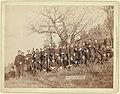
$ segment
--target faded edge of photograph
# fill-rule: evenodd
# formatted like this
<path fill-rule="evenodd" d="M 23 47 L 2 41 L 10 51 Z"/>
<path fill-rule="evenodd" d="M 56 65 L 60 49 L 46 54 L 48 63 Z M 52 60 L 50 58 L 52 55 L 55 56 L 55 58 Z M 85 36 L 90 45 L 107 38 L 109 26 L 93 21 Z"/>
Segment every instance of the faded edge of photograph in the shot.
<path fill-rule="evenodd" d="M 64 5 L 66 4 L 60 5 L 56 4 L 52 5 L 33 5 L 35 4 L 29 5 L 18 5 L 6 4 L 4 8 L 5 16 L 4 21 L 5 25 L 4 42 L 4 88 L 35 88 L 84 88 L 113 89 L 114 85 L 114 66 L 116 65 L 114 56 L 116 56 L 115 49 L 116 42 L 114 38 L 117 36 L 114 30 L 116 30 L 115 19 L 115 5 L 110 4 L 96 5 Z"/>

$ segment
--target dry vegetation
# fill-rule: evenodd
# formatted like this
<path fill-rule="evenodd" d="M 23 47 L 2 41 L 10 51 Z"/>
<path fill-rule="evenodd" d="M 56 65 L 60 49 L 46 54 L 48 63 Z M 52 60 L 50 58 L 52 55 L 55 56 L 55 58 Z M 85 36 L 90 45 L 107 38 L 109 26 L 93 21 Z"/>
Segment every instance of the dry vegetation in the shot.
<path fill-rule="evenodd" d="M 53 88 L 69 88 L 67 87 L 75 88 L 73 87 L 80 88 L 112 88 L 113 86 L 113 58 L 110 59 L 110 60 L 104 63 L 104 65 L 98 64 L 92 65 L 94 64 L 90 64 L 89 67 L 85 67 L 84 65 L 80 65 L 79 67 L 72 67 L 71 70 L 67 69 L 65 69 L 57 71 L 53 71 L 48 73 L 44 72 L 38 72 L 37 76 L 34 77 L 30 74 L 26 73 L 23 78 L 17 79 L 12 79 L 5 81 L 5 87 L 18 88 L 46 88 L 44 87 Z M 81 74 L 85 75 L 85 79 L 71 80 L 66 80 L 65 77 L 68 76 L 73 75 L 71 76 L 79 75 L 83 75 Z"/>

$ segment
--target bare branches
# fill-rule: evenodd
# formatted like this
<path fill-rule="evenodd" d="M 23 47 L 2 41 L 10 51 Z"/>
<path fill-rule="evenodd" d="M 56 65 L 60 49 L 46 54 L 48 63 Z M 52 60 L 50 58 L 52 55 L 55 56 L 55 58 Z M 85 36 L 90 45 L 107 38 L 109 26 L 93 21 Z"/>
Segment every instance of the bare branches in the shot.
<path fill-rule="evenodd" d="M 61 42 L 67 43 L 70 38 L 70 41 L 75 40 L 76 37 L 81 36 L 82 33 L 84 33 L 84 30 L 89 26 L 87 25 L 94 23 L 92 22 L 96 22 L 91 20 L 93 19 L 88 19 L 88 20 L 87 22 L 85 18 L 86 14 L 84 10 L 83 14 L 78 15 L 78 14 L 77 12 L 77 17 L 74 17 L 72 13 L 74 13 L 72 9 L 72 8 L 69 7 L 69 8 L 64 9 L 64 12 L 60 7 L 54 6 L 56 7 L 50 7 L 46 8 L 42 11 L 39 11 L 41 12 L 36 14 L 40 15 L 40 16 L 42 20 L 42 16 L 45 21 L 41 21 L 38 23 L 32 24 L 34 23 L 29 23 L 29 27 L 26 27 L 27 29 L 33 31 L 29 34 L 35 33 L 33 32 L 37 32 L 39 34 L 55 34 L 60 38 Z"/>

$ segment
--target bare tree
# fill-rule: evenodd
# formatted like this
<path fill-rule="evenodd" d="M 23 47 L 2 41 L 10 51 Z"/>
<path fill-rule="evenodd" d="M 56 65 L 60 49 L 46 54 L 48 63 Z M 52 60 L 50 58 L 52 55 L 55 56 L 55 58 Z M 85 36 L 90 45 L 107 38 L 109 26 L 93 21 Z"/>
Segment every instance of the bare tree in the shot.
<path fill-rule="evenodd" d="M 106 12 L 107 16 L 106 20 L 105 21 L 105 27 L 111 32 L 109 32 L 111 39 L 111 44 L 113 48 L 113 36 L 114 22 L 114 6 L 103 6 L 102 9 Z"/>
<path fill-rule="evenodd" d="M 45 8 L 46 9 L 41 11 L 38 13 L 37 11 L 37 14 L 44 17 L 44 20 L 41 22 L 36 23 L 34 24 L 30 23 L 30 24 L 27 28 L 30 30 L 32 30 L 32 33 L 37 32 L 39 34 L 44 34 L 48 33 L 50 37 L 51 36 L 53 35 L 51 34 L 55 34 L 60 38 L 60 42 L 63 44 L 71 44 L 76 43 L 74 42 L 80 40 L 81 37 L 84 33 L 85 35 L 85 30 L 88 26 L 89 25 L 96 21 L 96 19 L 94 20 L 89 18 L 85 18 L 86 13 L 85 11 L 81 11 L 81 13 L 76 13 L 79 15 L 76 17 L 74 17 L 74 8 L 69 8 L 71 7 L 66 8 L 63 10 L 62 11 L 61 7 L 53 6 L 55 7 L 51 7 Z M 52 40 L 52 37 L 51 38 Z"/>

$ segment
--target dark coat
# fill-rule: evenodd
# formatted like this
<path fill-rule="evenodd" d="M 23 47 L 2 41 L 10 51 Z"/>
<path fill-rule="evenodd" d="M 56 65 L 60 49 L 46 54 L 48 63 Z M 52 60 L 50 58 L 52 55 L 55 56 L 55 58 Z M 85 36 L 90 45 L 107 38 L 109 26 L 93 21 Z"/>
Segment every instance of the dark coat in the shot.
<path fill-rule="evenodd" d="M 25 64 L 26 60 L 26 56 L 21 55 L 23 56 L 21 56 L 22 62 L 22 64 Z"/>
<path fill-rule="evenodd" d="M 38 62 L 40 59 L 40 52 L 37 52 L 35 53 L 36 57 L 35 57 Z"/>
<path fill-rule="evenodd" d="M 14 64 L 17 68 L 18 66 L 19 68 L 20 62 L 22 62 L 22 55 L 18 55 L 15 57 Z"/>

